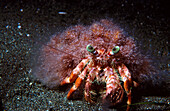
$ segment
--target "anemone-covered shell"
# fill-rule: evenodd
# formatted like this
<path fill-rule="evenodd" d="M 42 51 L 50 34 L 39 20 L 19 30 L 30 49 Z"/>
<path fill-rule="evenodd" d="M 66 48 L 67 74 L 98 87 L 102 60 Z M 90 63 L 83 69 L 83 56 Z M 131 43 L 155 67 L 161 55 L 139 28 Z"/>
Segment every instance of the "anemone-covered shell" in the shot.
<path fill-rule="evenodd" d="M 120 63 L 124 63 L 128 68 L 131 72 L 132 76 L 132 78 L 138 82 L 144 81 L 140 79 L 147 79 L 147 75 L 149 75 L 153 68 L 151 67 L 150 62 L 146 57 L 139 52 L 137 47 L 133 39 L 125 34 L 122 29 L 121 29 L 110 21 L 105 19 L 98 22 L 93 23 L 92 25 L 88 26 L 77 25 L 69 28 L 65 31 L 58 35 L 53 36 L 50 41 L 45 45 L 43 46 L 39 57 L 38 62 L 40 62 L 40 66 L 37 67 L 35 72 L 34 73 L 34 74 L 40 81 L 46 85 L 51 88 L 59 85 L 60 83 L 65 77 L 70 75 L 72 71 L 81 60 L 86 57 L 89 53 L 86 49 L 86 45 L 90 44 L 98 49 L 99 49 L 103 48 L 107 50 L 111 50 L 114 46 L 118 46 L 120 47 L 120 51 L 116 54 L 113 57 L 118 59 Z"/>

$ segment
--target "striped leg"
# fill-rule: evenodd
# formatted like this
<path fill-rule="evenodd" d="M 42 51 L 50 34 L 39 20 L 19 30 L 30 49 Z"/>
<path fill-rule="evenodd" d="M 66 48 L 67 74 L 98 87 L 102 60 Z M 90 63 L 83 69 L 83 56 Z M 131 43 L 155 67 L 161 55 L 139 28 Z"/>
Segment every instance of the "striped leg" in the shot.
<path fill-rule="evenodd" d="M 124 91 L 121 85 L 120 86 L 120 81 L 118 76 L 114 70 L 115 69 L 111 68 L 108 67 L 104 69 L 106 77 L 106 93 L 103 99 L 105 101 L 103 102 L 110 103 L 111 103 L 111 106 L 116 105 L 116 104 L 121 102 L 124 94 Z"/>
<path fill-rule="evenodd" d="M 84 67 L 85 67 L 89 60 L 90 59 L 83 59 L 76 67 L 72 72 L 70 76 L 71 77 L 66 77 L 61 83 L 60 85 L 64 85 L 68 83 L 72 83 L 76 80 L 78 76 L 81 72 Z"/>
<path fill-rule="evenodd" d="M 130 110 L 130 106 L 129 106 L 131 103 L 131 90 L 132 84 L 131 75 L 127 67 L 123 64 L 121 65 L 123 66 L 118 66 L 118 70 L 124 83 L 124 88 L 127 94 L 128 99 L 127 102 L 128 106 L 127 107 L 127 111 Z"/>
<path fill-rule="evenodd" d="M 90 71 L 87 78 L 85 86 L 85 95 L 84 93 L 86 101 L 91 102 L 89 103 L 94 103 L 93 99 L 92 101 L 91 98 L 91 93 L 94 93 L 91 91 L 91 87 L 92 83 L 94 80 L 97 74 L 99 73 L 100 69 L 99 67 L 93 67 Z"/>
<path fill-rule="evenodd" d="M 67 93 L 67 98 L 70 99 L 73 92 L 79 87 L 86 76 L 92 66 L 92 62 L 90 62 L 84 69 L 77 79 L 76 79 L 75 83 L 71 89 L 70 90 L 68 94 Z"/>

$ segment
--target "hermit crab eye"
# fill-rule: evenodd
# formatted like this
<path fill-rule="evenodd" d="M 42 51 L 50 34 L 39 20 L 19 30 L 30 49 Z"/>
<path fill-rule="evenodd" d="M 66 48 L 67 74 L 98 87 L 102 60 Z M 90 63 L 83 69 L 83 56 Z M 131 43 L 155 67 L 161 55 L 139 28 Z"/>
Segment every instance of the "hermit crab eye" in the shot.
<path fill-rule="evenodd" d="M 115 46 L 112 50 L 113 53 L 118 53 L 120 49 L 119 46 Z"/>
<path fill-rule="evenodd" d="M 119 46 L 115 46 L 111 51 L 110 54 L 113 55 L 114 55 L 114 54 L 119 52 L 120 48 Z"/>
<path fill-rule="evenodd" d="M 96 50 L 92 47 L 94 46 L 89 45 L 88 44 L 86 48 L 87 50 L 88 51 L 92 53 Z"/>

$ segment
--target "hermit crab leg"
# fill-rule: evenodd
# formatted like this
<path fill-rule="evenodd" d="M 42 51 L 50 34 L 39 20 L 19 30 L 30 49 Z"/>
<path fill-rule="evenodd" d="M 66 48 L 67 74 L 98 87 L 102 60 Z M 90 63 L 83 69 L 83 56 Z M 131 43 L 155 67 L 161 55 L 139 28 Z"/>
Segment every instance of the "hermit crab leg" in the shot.
<path fill-rule="evenodd" d="M 90 71 L 87 78 L 85 86 L 85 97 L 86 101 L 89 101 L 87 102 L 93 103 L 93 101 L 91 99 L 91 93 L 90 95 L 91 91 L 91 86 L 94 80 L 96 75 L 99 73 L 100 69 L 98 66 L 97 67 L 93 67 Z"/>
<path fill-rule="evenodd" d="M 66 77 L 61 83 L 60 85 L 64 85 L 68 83 L 72 83 L 77 79 L 78 75 L 79 73 L 80 75 L 80 73 L 87 63 L 88 63 L 89 59 L 83 59 L 72 72 L 70 76 L 71 77 Z"/>
<path fill-rule="evenodd" d="M 123 63 L 121 66 L 118 66 L 118 70 L 123 82 L 124 82 L 124 88 L 127 94 L 128 99 L 127 102 L 128 106 L 127 109 L 128 111 L 130 107 L 129 106 L 131 103 L 131 89 L 132 85 L 131 74 L 128 69 Z"/>
<path fill-rule="evenodd" d="M 79 88 L 79 87 L 86 76 L 92 66 L 92 65 L 93 64 L 91 60 L 84 69 L 83 71 L 76 80 L 74 85 L 73 86 L 70 90 L 68 94 L 67 93 L 67 98 L 70 99 L 73 92 L 78 88 Z"/>
<path fill-rule="evenodd" d="M 110 101 L 113 105 L 114 104 L 121 102 L 122 98 L 123 98 L 123 94 L 124 92 L 122 86 L 120 85 L 120 81 L 118 76 L 113 68 L 107 67 L 103 70 L 105 71 L 106 81 L 106 93 L 103 99 L 105 101 L 108 99 L 110 99 Z"/>

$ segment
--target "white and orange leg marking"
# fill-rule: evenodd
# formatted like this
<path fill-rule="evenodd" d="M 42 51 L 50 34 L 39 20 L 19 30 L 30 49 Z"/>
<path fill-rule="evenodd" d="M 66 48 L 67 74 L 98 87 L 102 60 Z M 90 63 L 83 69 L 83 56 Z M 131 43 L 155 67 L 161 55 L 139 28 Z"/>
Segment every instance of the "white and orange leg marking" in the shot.
<path fill-rule="evenodd" d="M 132 85 L 131 74 L 128 69 L 123 63 L 121 66 L 118 66 L 118 70 L 123 82 L 124 82 L 124 88 L 127 94 L 128 99 L 127 102 L 128 106 L 127 107 L 127 111 L 131 108 L 130 107 L 129 105 L 131 104 L 131 89 Z"/>
<path fill-rule="evenodd" d="M 106 78 L 106 93 L 103 99 L 103 100 L 108 99 L 112 100 L 110 102 L 114 105 L 122 101 L 123 95 L 124 92 L 122 87 L 120 83 L 119 77 L 118 76 L 114 70 L 113 68 L 108 67 L 104 69 Z"/>
<path fill-rule="evenodd" d="M 94 103 L 94 101 L 92 101 L 91 95 L 92 91 L 91 90 L 91 86 L 96 76 L 96 74 L 97 76 L 100 70 L 100 69 L 97 65 L 96 67 L 92 67 L 88 75 L 85 86 L 85 95 L 84 93 L 86 101 L 91 102 L 89 103 Z"/>
<path fill-rule="evenodd" d="M 76 67 L 72 72 L 70 76 L 65 78 L 61 83 L 60 85 L 64 85 L 69 83 L 73 83 L 77 78 L 78 76 L 86 65 L 88 63 L 89 59 L 83 59 Z"/>
<path fill-rule="evenodd" d="M 77 88 L 79 88 L 82 82 L 91 68 L 93 64 L 91 60 L 88 64 L 86 62 L 87 65 L 82 72 L 81 74 L 80 72 L 80 74 L 76 80 L 74 85 L 72 87 L 67 95 L 68 100 L 69 99 L 73 96 L 71 96 L 76 89 L 77 91 Z"/>

